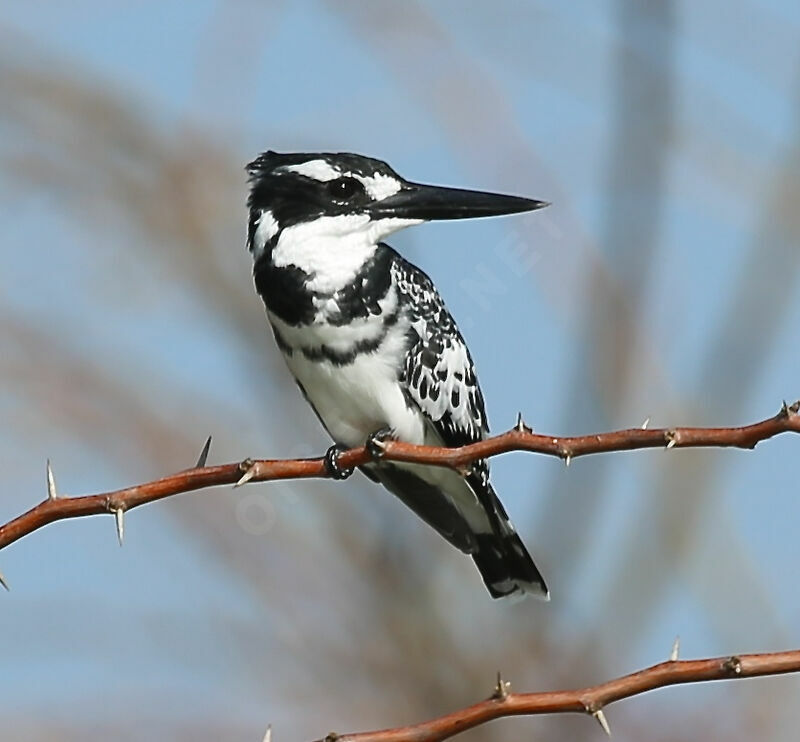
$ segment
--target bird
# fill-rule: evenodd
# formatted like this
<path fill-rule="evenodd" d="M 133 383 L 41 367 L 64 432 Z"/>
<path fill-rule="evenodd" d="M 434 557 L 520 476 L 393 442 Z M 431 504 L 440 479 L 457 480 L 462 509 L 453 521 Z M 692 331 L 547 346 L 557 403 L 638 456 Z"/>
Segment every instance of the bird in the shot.
<path fill-rule="evenodd" d="M 269 150 L 246 166 L 249 182 L 247 247 L 252 256 L 255 288 L 262 299 L 275 340 L 301 392 L 334 442 L 324 458 L 329 475 L 343 479 L 353 472 L 338 465 L 340 452 L 364 444 L 373 454 L 371 462 L 360 467 L 367 477 L 385 487 L 456 548 L 471 556 L 492 598 L 535 596 L 549 600 L 549 589 L 490 483 L 488 461 L 479 459 L 464 473 L 441 467 L 381 461 L 382 443 L 391 439 L 423 445 L 455 447 L 483 440 L 489 433 L 484 401 L 469 348 L 430 277 L 382 241 L 394 232 L 432 220 L 450 220 L 528 212 L 547 206 L 547 202 L 515 196 L 422 184 L 405 180 L 384 161 L 352 153 L 314 152 L 280 153 Z"/>

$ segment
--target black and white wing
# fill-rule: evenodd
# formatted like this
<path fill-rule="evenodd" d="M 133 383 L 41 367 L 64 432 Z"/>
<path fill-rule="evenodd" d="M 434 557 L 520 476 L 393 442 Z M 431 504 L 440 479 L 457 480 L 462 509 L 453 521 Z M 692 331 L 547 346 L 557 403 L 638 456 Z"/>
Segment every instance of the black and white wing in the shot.
<path fill-rule="evenodd" d="M 410 324 L 405 364 L 399 380 L 411 406 L 415 406 L 425 418 L 432 434 L 427 443 L 460 446 L 482 440 L 489 432 L 483 397 L 468 348 L 455 323 L 430 279 L 422 271 L 395 254 L 391 267 L 392 277 Z M 372 474 L 450 542 L 472 556 L 492 596 L 496 598 L 520 592 L 548 596 L 547 588 L 541 575 L 512 525 L 489 480 L 488 462 L 480 459 L 462 479 L 448 472 L 455 480 L 446 485 L 417 470 L 388 465 L 376 467 Z"/>
<path fill-rule="evenodd" d="M 489 432 L 483 397 L 468 348 L 453 319 L 432 282 L 424 272 L 397 256 L 392 265 L 394 282 L 403 299 L 411 321 L 410 340 L 403 373 L 400 380 L 408 396 L 419 408 L 427 419 L 440 444 L 451 447 L 464 445 L 482 440 Z"/>
<path fill-rule="evenodd" d="M 483 397 L 467 345 L 434 285 L 425 273 L 397 255 L 392 265 L 393 277 L 411 321 L 409 345 L 400 381 L 411 404 L 417 406 L 427 421 L 432 434 L 426 442 L 431 445 L 462 446 L 482 440 L 489 432 Z M 465 480 L 486 514 L 490 528 L 495 533 L 503 533 L 508 516 L 490 485 L 488 463 L 484 460 L 475 461 Z"/>
<path fill-rule="evenodd" d="M 405 359 L 398 378 L 410 409 L 425 420 L 425 442 L 431 445 L 459 446 L 479 441 L 488 433 L 483 399 L 467 347 L 436 289 L 427 276 L 392 250 L 390 271 L 404 315 L 408 322 Z M 460 550 L 473 554 L 478 550 L 478 532 L 490 534 L 501 530 L 505 514 L 488 481 L 488 465 L 484 460 L 474 463 L 471 473 L 462 478 L 452 472 L 411 465 L 382 464 L 364 466 L 364 473 L 383 484 L 424 520 Z M 450 484 L 444 485 L 443 476 Z"/>

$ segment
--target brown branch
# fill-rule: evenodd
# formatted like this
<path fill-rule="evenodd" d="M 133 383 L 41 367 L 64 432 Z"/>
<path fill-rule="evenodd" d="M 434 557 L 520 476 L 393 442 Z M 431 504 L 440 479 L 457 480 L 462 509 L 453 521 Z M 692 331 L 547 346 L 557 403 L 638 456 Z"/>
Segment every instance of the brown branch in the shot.
<path fill-rule="evenodd" d="M 744 655 L 695 660 L 669 660 L 640 671 L 591 687 L 575 690 L 528 693 L 510 693 L 508 684 L 498 678 L 497 688 L 489 699 L 424 723 L 378 731 L 343 735 L 329 734 L 323 742 L 440 742 L 469 729 L 499 718 L 518 715 L 533 715 L 577 712 L 592 715 L 609 734 L 609 727 L 602 709 L 616 701 L 670 685 L 791 673 L 800 671 L 800 649 L 782 652 Z"/>
<path fill-rule="evenodd" d="M 729 447 L 750 449 L 760 442 L 785 432 L 800 433 L 800 400 L 791 406 L 784 404 L 777 415 L 750 425 L 728 428 L 693 428 L 689 427 L 656 429 L 636 428 L 582 436 L 562 437 L 534 433 L 519 419 L 515 428 L 505 433 L 471 445 L 455 448 L 421 446 L 395 441 L 382 443 L 381 460 L 428 464 L 466 471 L 473 461 L 513 451 L 525 451 L 560 457 L 568 464 L 573 458 L 590 454 L 650 448 Z M 245 460 L 241 462 L 215 466 L 203 466 L 208 451 L 205 446 L 197 466 L 153 481 L 118 490 L 93 495 L 60 497 L 48 463 L 48 497 L 30 510 L 0 527 L 0 549 L 54 521 L 105 513 L 115 513 L 119 537 L 121 541 L 124 512 L 140 505 L 178 494 L 220 485 L 292 479 L 330 477 L 323 458 L 280 460 Z M 337 462 L 343 468 L 354 468 L 374 460 L 366 447 L 362 446 L 341 453 Z"/>

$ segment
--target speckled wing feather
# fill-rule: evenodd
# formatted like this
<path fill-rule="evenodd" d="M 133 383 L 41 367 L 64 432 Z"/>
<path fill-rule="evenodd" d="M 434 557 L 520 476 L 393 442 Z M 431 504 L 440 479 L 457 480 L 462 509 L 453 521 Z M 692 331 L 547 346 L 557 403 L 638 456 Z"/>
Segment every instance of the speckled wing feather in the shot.
<path fill-rule="evenodd" d="M 391 267 L 392 277 L 410 322 L 407 353 L 400 381 L 410 404 L 419 408 L 434 434 L 430 443 L 436 443 L 436 437 L 446 446 L 459 446 L 479 441 L 489 433 L 483 398 L 468 349 L 453 319 L 431 281 L 422 271 L 395 254 Z M 470 529 L 462 500 L 460 505 L 428 486 L 422 477 L 387 466 L 374 469 L 378 479 L 454 545 L 472 555 L 492 596 L 500 597 L 523 591 L 546 597 L 548 593 L 545 582 L 513 527 L 489 480 L 489 467 L 486 460 L 478 460 L 464 477 L 465 483 L 474 495 L 488 520 L 489 532 Z"/>
<path fill-rule="evenodd" d="M 475 372 L 474 365 L 466 344 L 437 290 L 426 274 L 397 255 L 392 264 L 393 279 L 410 313 L 411 325 L 409 332 L 411 337 L 403 374 L 400 380 L 411 402 L 419 407 L 443 445 L 452 447 L 470 444 L 483 439 L 489 432 L 483 397 Z M 489 482 L 489 468 L 487 460 L 477 460 L 465 478 L 487 515 L 494 533 L 500 535 L 507 531 L 508 517 L 503 506 Z"/>
<path fill-rule="evenodd" d="M 460 446 L 481 440 L 489 433 L 483 398 L 467 346 L 447 308 L 430 279 L 420 270 L 397 255 L 392 264 L 393 277 L 398 290 L 405 299 L 411 321 L 410 344 L 401 381 L 409 397 L 421 410 L 445 446 Z"/>

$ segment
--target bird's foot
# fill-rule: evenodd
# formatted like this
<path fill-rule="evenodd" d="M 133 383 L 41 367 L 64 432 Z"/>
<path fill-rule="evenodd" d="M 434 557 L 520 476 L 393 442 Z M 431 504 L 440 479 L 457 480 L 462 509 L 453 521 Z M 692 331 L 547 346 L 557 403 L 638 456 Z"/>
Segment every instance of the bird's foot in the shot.
<path fill-rule="evenodd" d="M 333 444 L 327 451 L 324 458 L 324 462 L 325 468 L 330 477 L 336 480 L 345 480 L 353 474 L 353 468 L 344 468 L 339 465 L 339 457 L 341 453 L 348 450 L 348 447 L 338 444 Z"/>
<path fill-rule="evenodd" d="M 396 439 L 394 432 L 391 428 L 387 427 L 373 432 L 366 438 L 365 446 L 370 455 L 374 459 L 378 459 L 382 458 L 385 452 L 385 442 Z"/>

